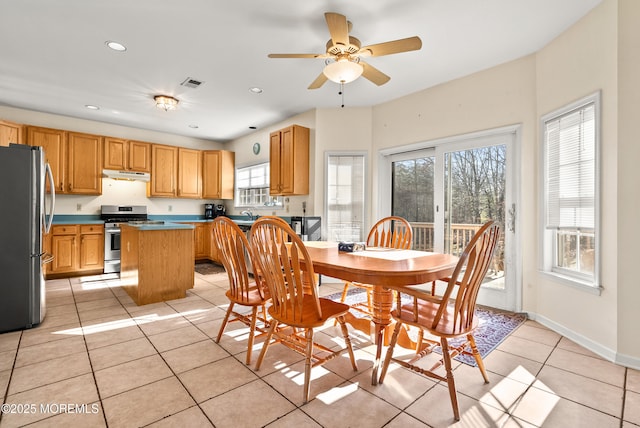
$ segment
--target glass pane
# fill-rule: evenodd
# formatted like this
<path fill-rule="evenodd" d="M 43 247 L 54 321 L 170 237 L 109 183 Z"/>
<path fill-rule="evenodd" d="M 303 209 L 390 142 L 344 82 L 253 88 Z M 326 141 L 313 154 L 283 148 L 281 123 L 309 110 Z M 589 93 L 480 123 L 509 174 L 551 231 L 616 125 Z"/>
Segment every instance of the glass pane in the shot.
<path fill-rule="evenodd" d="M 331 154 L 328 158 L 327 171 L 327 187 L 326 191 L 327 197 L 327 239 L 333 241 L 348 241 L 359 242 L 364 239 L 363 225 L 364 219 L 364 155 L 347 155 L 343 156 Z"/>
<path fill-rule="evenodd" d="M 483 285 L 495 288 L 504 288 L 504 247 L 506 168 L 506 145 L 493 146 L 446 153 L 444 161 L 445 183 L 444 187 L 445 199 L 445 252 L 460 255 L 477 230 L 488 220 L 496 220 L 502 231 L 493 262 L 490 267 Z"/>
<path fill-rule="evenodd" d="M 434 251 L 434 179 L 435 157 L 422 157 L 414 159 L 392 162 L 392 214 L 406 219 L 411 223 L 414 236 L 413 250 Z"/>

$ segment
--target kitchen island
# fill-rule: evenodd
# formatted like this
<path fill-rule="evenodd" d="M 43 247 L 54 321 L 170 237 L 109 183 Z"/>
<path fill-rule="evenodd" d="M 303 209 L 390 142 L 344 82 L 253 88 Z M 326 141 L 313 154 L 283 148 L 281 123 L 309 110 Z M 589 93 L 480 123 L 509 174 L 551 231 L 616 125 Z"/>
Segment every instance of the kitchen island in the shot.
<path fill-rule="evenodd" d="M 142 305 L 186 297 L 186 290 L 194 287 L 194 240 L 193 225 L 172 223 L 161 221 L 136 221 L 121 224 L 121 284 L 137 305 Z"/>

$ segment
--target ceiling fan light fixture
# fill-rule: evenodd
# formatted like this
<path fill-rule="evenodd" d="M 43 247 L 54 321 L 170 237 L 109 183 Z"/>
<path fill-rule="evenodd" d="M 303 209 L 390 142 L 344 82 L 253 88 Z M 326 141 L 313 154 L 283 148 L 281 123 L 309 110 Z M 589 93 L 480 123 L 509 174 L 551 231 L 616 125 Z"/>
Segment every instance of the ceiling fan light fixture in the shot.
<path fill-rule="evenodd" d="M 179 102 L 178 100 L 170 96 L 162 95 L 153 96 L 156 103 L 156 107 L 157 107 L 166 111 L 173 110 L 177 109 L 177 106 Z"/>
<path fill-rule="evenodd" d="M 347 59 L 340 59 L 326 65 L 323 71 L 324 75 L 330 80 L 337 83 L 348 83 L 354 81 L 363 74 L 363 66 L 357 62 L 351 61 Z"/>

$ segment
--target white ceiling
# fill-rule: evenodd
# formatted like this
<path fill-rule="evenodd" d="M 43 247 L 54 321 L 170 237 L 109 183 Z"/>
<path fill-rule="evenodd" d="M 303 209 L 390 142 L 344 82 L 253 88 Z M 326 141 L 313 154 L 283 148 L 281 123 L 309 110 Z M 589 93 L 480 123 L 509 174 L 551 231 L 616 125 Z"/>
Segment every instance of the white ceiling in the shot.
<path fill-rule="evenodd" d="M 593 8 L 602 0 L 318 0 L 109 0 L 0 0 L 0 104 L 21 108 L 225 142 L 251 132 L 250 126 L 261 128 L 311 109 L 340 107 L 339 85 L 329 82 L 316 91 L 306 89 L 323 69 L 323 59 L 268 59 L 267 53 L 322 53 L 329 36 L 323 14 L 328 11 L 344 14 L 353 24 L 351 34 L 367 45 L 418 35 L 423 40 L 422 50 L 366 59 L 372 65 L 392 77 L 387 84 L 379 87 L 362 78 L 345 86 L 344 103 L 349 107 L 376 105 L 537 51 Z M 167 112 L 154 108 L 153 95 L 169 94 L 181 100 L 177 111 Z M 122 54 L 105 47 L 107 40 L 120 41 L 128 50 Z M 195 90 L 179 85 L 188 77 L 206 82 Z M 261 95 L 252 94 L 248 88 L 256 86 L 265 90 Z M 101 107 L 96 111 L 85 109 L 87 103 Z"/>

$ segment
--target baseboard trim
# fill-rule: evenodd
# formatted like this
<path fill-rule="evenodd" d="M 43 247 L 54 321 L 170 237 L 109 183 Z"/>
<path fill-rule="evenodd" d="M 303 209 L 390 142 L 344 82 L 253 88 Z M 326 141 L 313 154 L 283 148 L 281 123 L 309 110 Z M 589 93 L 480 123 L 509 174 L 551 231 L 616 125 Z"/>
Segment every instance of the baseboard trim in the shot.
<path fill-rule="evenodd" d="M 527 312 L 528 318 L 537 322 L 569 339 L 609 361 L 620 365 L 638 370 L 640 370 L 640 358 L 633 356 L 622 354 L 569 329 L 562 325 L 537 313 Z"/>

